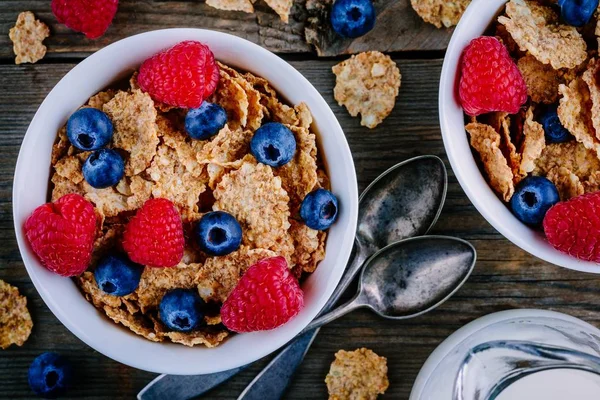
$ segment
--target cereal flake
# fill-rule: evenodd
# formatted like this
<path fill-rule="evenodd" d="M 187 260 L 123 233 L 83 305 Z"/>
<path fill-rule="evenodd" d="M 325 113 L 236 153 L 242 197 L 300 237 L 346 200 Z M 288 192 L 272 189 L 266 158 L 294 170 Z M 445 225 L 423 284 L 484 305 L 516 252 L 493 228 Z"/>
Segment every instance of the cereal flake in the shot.
<path fill-rule="evenodd" d="M 527 111 L 525 122 L 523 126 L 523 131 L 524 139 L 521 148 L 521 161 L 519 169 L 521 175 L 524 176 L 531 172 L 535 169 L 535 162 L 541 155 L 546 145 L 545 142 L 545 136 L 543 126 L 537 122 L 533 120 L 533 111 L 531 107 Z"/>
<path fill-rule="evenodd" d="M 214 8 L 222 10 L 231 11 L 242 11 L 248 13 L 254 13 L 254 8 L 251 0 L 206 0 L 206 4 Z"/>
<path fill-rule="evenodd" d="M 598 75 L 600 72 L 600 62 L 594 59 L 592 59 L 589 64 L 587 70 L 583 74 L 582 78 L 586 83 L 589 89 L 591 104 L 591 118 L 593 126 L 595 130 L 596 138 L 600 140 L 600 89 L 598 79 Z"/>
<path fill-rule="evenodd" d="M 575 197 L 584 193 L 584 187 L 578 176 L 568 169 L 564 167 L 555 167 L 547 172 L 546 178 L 553 182 L 557 189 L 558 190 L 561 201 L 565 201 L 573 197 Z"/>
<path fill-rule="evenodd" d="M 287 24 L 289 21 L 289 16 L 291 9 L 293 5 L 293 0 L 265 0 L 265 3 L 278 14 L 283 22 Z"/>
<path fill-rule="evenodd" d="M 47 49 L 43 42 L 45 38 L 49 37 L 50 33 L 48 26 L 42 22 L 36 19 L 34 14 L 30 11 L 20 12 L 14 27 L 10 29 L 9 36 L 13 44 L 13 51 L 16 56 L 15 60 L 15 64 L 30 63 L 35 63 L 40 60 L 45 56 Z"/>
<path fill-rule="evenodd" d="M 535 162 L 535 170 L 532 172 L 536 175 L 545 175 L 551 170 L 556 167 L 564 167 L 576 174 L 581 180 L 585 180 L 600 169 L 600 161 L 594 151 L 587 149 L 583 144 L 573 141 L 562 143 L 549 143 L 543 150 L 540 157 Z"/>
<path fill-rule="evenodd" d="M 281 178 L 274 176 L 271 168 L 263 164 L 255 164 L 246 162 L 239 169 L 226 174 L 213 192 L 215 199 L 213 209 L 226 211 L 235 216 L 242 226 L 243 232 L 243 243 L 258 248 L 270 249 L 275 251 L 282 250 L 280 255 L 291 254 L 291 241 L 287 233 L 290 225 L 288 220 L 290 216 L 288 195 L 282 187 Z"/>
<path fill-rule="evenodd" d="M 228 124 L 233 129 L 246 126 L 248 121 L 249 105 L 248 95 L 242 86 L 235 80 L 226 71 L 220 70 L 220 78 L 217 89 L 216 89 L 213 102 L 215 102 L 222 106 L 226 111 L 228 116 Z"/>
<path fill-rule="evenodd" d="M 426 22 L 434 25 L 438 28 L 446 27 L 447 28 L 457 25 L 464 12 L 472 0 L 411 0 L 412 7 L 421 18 Z"/>
<path fill-rule="evenodd" d="M 548 64 L 543 64 L 530 54 L 528 54 L 519 59 L 517 65 L 522 74 L 526 84 L 528 94 L 534 102 L 539 103 L 552 104 L 556 102 L 558 98 L 558 87 L 561 82 L 558 72 Z"/>
<path fill-rule="evenodd" d="M 325 380 L 329 394 L 329 400 L 344 400 L 351 399 L 376 400 L 379 394 L 384 394 L 389 386 L 387 374 L 388 370 L 387 365 L 387 358 L 379 356 L 370 349 L 362 348 L 353 351 L 348 351 L 340 350 L 335 355 L 335 359 L 330 366 L 330 370 Z"/>
<path fill-rule="evenodd" d="M 21 346 L 26 342 L 32 330 L 33 324 L 30 314 L 27 308 L 27 298 L 19 293 L 19 289 L 1 280 L 0 281 L 0 348 L 5 349 L 14 344 Z"/>
<path fill-rule="evenodd" d="M 371 51 L 352 56 L 351 58 L 336 65 L 332 69 L 336 77 L 336 85 L 334 89 L 334 96 L 338 104 L 346 107 L 351 116 L 361 115 L 361 125 L 373 129 L 383 121 L 391 112 L 394 107 L 401 83 L 401 77 L 399 69 L 390 57 L 379 52 Z"/>
<path fill-rule="evenodd" d="M 315 271 L 319 262 L 323 260 L 325 256 L 325 242 L 327 234 L 325 231 L 320 231 L 314 230 L 302 223 L 295 220 L 290 220 L 291 226 L 289 231 L 294 243 L 295 250 L 291 258 L 295 271 L 311 273 Z"/>
<path fill-rule="evenodd" d="M 552 9 L 529 0 L 511 0 L 506 6 L 506 16 L 499 16 L 498 21 L 504 25 L 522 51 L 527 51 L 543 64 L 550 64 L 554 69 L 567 68 L 575 68 L 587 59 L 587 45 L 575 27 L 558 24 L 558 16 Z"/>
<path fill-rule="evenodd" d="M 113 145 L 128 152 L 129 158 L 126 163 L 125 172 L 127 176 L 137 175 L 149 166 L 155 154 L 159 142 L 156 123 L 157 113 L 152 100 L 149 95 L 138 90 L 134 90 L 130 93 L 126 92 L 118 92 L 114 98 L 103 106 L 103 110 L 112 120 L 114 128 Z"/>
<path fill-rule="evenodd" d="M 494 130 L 491 126 L 475 122 L 467 125 L 466 129 L 469 133 L 471 137 L 471 145 L 479 154 L 490 182 L 490 186 L 506 201 L 509 201 L 514 193 L 513 175 L 505 157 L 499 147 L 501 141 L 500 134 Z"/>

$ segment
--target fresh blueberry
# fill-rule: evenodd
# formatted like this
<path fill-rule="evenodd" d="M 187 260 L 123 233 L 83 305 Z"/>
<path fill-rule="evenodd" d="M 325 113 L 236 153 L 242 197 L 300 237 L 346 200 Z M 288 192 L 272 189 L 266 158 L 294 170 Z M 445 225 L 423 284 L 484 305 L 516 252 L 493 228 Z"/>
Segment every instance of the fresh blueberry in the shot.
<path fill-rule="evenodd" d="M 564 142 L 569 141 L 572 137 L 566 128 L 563 127 L 557 114 L 557 109 L 556 105 L 549 107 L 545 113 L 540 117 L 540 121 L 542 124 L 544 129 L 546 141 L 549 143 L 560 143 Z"/>
<path fill-rule="evenodd" d="M 103 112 L 94 108 L 82 108 L 70 116 L 67 123 L 67 135 L 71 143 L 77 148 L 84 151 L 90 151 L 99 149 L 107 145 L 111 140 L 113 133 L 113 125 L 109 117 Z"/>
<path fill-rule="evenodd" d="M 225 125 L 227 121 L 227 115 L 225 110 L 220 105 L 204 101 L 199 108 L 191 109 L 188 112 L 185 119 L 185 128 L 189 136 L 194 139 L 205 140 L 217 134 Z"/>
<path fill-rule="evenodd" d="M 132 262 L 125 255 L 109 255 L 100 260 L 94 272 L 94 277 L 99 288 L 104 292 L 110 295 L 119 296 L 124 296 L 129 294 L 136 290 L 139 284 L 143 268 L 142 266 Z"/>
<path fill-rule="evenodd" d="M 529 176 L 520 182 L 517 186 L 514 194 L 510 202 L 513 213 L 519 220 L 528 225 L 537 225 L 541 224 L 547 211 L 555 204 L 560 201 L 559 194 L 554 184 L 546 178 L 538 176 Z"/>
<path fill-rule="evenodd" d="M 335 221 L 338 214 L 338 200 L 330 191 L 323 189 L 318 189 L 306 195 L 301 205 L 300 215 L 307 226 L 316 230 L 327 230 Z"/>
<path fill-rule="evenodd" d="M 240 225 L 236 219 L 231 214 L 221 211 L 216 211 L 205 214 L 199 221 L 195 230 L 196 241 L 202 251 L 213 256 L 223 256 L 231 253 L 239 248 L 242 238 L 242 230 Z"/>
<path fill-rule="evenodd" d="M 205 304 L 195 289 L 174 289 L 165 294 L 162 299 L 159 306 L 159 316 L 163 323 L 170 329 L 175 331 L 186 332 L 192 331 L 202 325 L 204 316 L 203 308 Z"/>
<path fill-rule="evenodd" d="M 250 143 L 251 152 L 258 161 L 264 164 L 274 167 L 279 167 L 288 163 L 294 156 L 296 149 L 296 141 L 293 133 L 283 124 L 275 122 L 269 122 L 257 129 Z"/>
<path fill-rule="evenodd" d="M 45 398 L 55 398 L 65 393 L 71 382 L 72 378 L 72 370 L 71 366 L 66 359 L 55 353 L 48 352 L 40 355 L 34 359 L 29 368 L 28 375 L 28 381 L 31 388 L 38 396 Z"/>
<path fill-rule="evenodd" d="M 119 153 L 111 149 L 100 149 L 89 155 L 84 164 L 82 169 L 85 180 L 94 188 L 105 188 L 115 185 L 120 181 L 124 174 L 124 162 Z"/>
<path fill-rule="evenodd" d="M 573 26 L 580 27 L 588 23 L 596 10 L 598 8 L 599 0 L 559 0 L 558 4 L 561 9 L 561 16 L 566 23 Z"/>
<path fill-rule="evenodd" d="M 331 14 L 331 23 L 334 31 L 343 37 L 354 38 L 362 36 L 373 29 L 376 17 L 374 7 L 371 0 L 336 0 L 332 7 Z"/>

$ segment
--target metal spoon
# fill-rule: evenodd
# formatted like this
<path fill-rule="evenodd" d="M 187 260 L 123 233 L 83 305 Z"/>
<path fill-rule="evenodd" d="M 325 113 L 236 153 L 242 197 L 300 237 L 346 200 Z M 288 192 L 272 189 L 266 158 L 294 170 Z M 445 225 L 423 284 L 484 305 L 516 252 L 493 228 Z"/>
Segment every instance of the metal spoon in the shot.
<path fill-rule="evenodd" d="M 442 236 L 423 236 L 403 240 L 389 245 L 378 252 L 366 261 L 360 280 L 359 292 L 351 301 L 329 313 L 318 318 L 307 326 L 298 340 L 304 340 L 316 329 L 358 308 L 368 307 L 381 317 L 398 320 L 416 317 L 434 309 L 443 303 L 457 291 L 470 276 L 476 260 L 476 252 L 472 245 L 461 239 Z M 284 364 L 280 362 L 273 372 L 269 372 L 270 379 L 257 377 L 244 391 L 237 400 L 272 400 L 281 398 L 285 389 L 281 383 L 281 379 L 291 379 L 290 375 Z"/>
<path fill-rule="evenodd" d="M 438 219 L 442 209 L 447 189 L 447 173 L 443 161 L 435 156 L 419 156 L 400 163 L 387 170 L 372 182 L 364 191 L 359 199 L 359 217 L 354 257 L 340 283 L 321 312 L 327 312 L 337 301 L 359 271 L 364 261 L 378 250 L 393 242 L 406 238 L 426 234 Z M 144 388 L 137 396 L 139 400 L 149 400 L 160 399 L 168 392 L 170 400 L 188 399 L 205 393 L 234 375 L 242 369 L 186 378 L 174 376 L 161 375 Z M 300 364 L 318 331 L 305 334 L 294 343 L 287 346 L 261 373 L 255 380 L 266 378 L 274 374 L 274 379 L 268 379 L 267 385 L 273 386 L 269 392 L 273 396 L 284 391 L 293 373 Z"/>

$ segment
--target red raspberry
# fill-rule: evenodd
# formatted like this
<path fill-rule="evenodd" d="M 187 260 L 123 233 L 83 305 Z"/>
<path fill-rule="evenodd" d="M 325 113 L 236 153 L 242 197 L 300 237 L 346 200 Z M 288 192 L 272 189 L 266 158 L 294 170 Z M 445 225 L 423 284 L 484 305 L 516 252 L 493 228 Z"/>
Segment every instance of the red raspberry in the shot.
<path fill-rule="evenodd" d="M 185 108 L 198 108 L 206 98 L 210 96 L 216 89 L 219 78 L 219 68 L 209 47 L 197 41 L 184 41 L 165 51 L 159 53 L 146 60 L 139 69 L 138 82 L 140 88 L 150 94 L 153 99 L 170 105 Z"/>
<path fill-rule="evenodd" d="M 148 200 L 137 212 L 135 216 L 128 223 L 124 233 L 123 246 L 129 257 L 133 262 L 151 267 L 172 267 L 178 264 L 183 257 L 185 242 L 181 217 L 172 202 L 166 199 L 159 198 Z"/>
<path fill-rule="evenodd" d="M 600 192 L 585 194 L 557 204 L 546 213 L 543 224 L 547 240 L 557 249 L 580 259 L 600 263 Z"/>
<path fill-rule="evenodd" d="M 504 45 L 497 38 L 484 36 L 472 40 L 462 54 L 461 69 L 461 75 L 459 87 L 459 93 L 460 101 L 465 112 L 469 115 L 474 116 L 494 111 L 501 111 L 513 114 L 517 113 L 519 109 L 527 100 L 527 87 L 523 77 L 517 66 L 512 59 Z"/>
<path fill-rule="evenodd" d="M 52 0 L 51 8 L 59 23 L 65 24 L 68 28 L 84 33 L 87 38 L 94 39 L 103 35 L 110 25 L 117 11 L 118 5 L 118 0 Z"/>
<path fill-rule="evenodd" d="M 96 217 L 93 206 L 79 194 L 68 194 L 60 198 L 54 203 L 47 203 L 35 209 L 25 222 L 24 227 L 25 234 L 34 252 L 40 260 L 43 266 L 52 272 L 64 276 L 74 276 L 83 273 L 87 268 L 90 262 L 96 235 Z"/>
<path fill-rule="evenodd" d="M 223 323 L 229 330 L 237 332 L 250 332 L 273 329 L 284 324 L 297 315 L 304 305 L 303 293 L 297 281 L 289 271 L 285 257 L 274 257 L 262 260 L 248 269 L 221 308 L 221 314 Z"/>

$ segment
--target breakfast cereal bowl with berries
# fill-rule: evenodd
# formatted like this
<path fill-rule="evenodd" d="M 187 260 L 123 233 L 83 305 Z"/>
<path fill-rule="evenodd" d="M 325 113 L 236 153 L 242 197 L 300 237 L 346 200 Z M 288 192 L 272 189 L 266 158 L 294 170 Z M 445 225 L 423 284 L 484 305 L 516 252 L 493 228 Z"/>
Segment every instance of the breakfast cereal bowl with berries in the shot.
<path fill-rule="evenodd" d="M 516 0 L 474 0 L 463 16 L 450 42 L 442 70 L 439 97 L 440 124 L 445 148 L 458 181 L 476 208 L 501 234 L 526 251 L 548 262 L 578 271 L 600 273 L 600 185 L 600 64 L 597 60 L 600 29 L 597 0 L 574 1 Z"/>
<path fill-rule="evenodd" d="M 352 248 L 358 209 L 357 185 L 351 154 L 340 126 L 322 97 L 300 73 L 271 53 L 243 39 L 221 33 L 195 29 L 173 29 L 137 35 L 111 45 L 89 57 L 67 74 L 48 95 L 33 119 L 21 147 L 14 180 L 13 211 L 18 244 L 29 275 L 46 304 L 68 329 L 94 349 L 120 362 L 149 371 L 174 374 L 206 374 L 251 363 L 287 343 L 317 315 L 339 282 Z"/>

